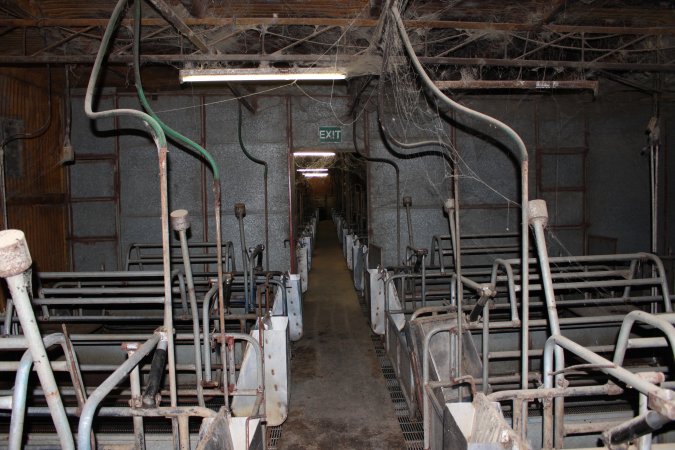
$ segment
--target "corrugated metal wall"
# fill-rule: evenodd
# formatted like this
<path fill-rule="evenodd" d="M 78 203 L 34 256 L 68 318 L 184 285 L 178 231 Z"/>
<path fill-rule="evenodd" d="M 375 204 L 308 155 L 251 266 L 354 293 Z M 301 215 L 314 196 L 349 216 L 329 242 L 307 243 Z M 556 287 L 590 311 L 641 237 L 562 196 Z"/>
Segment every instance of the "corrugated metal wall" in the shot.
<path fill-rule="evenodd" d="M 49 121 L 48 129 L 38 137 L 17 141 L 19 150 L 12 166 L 7 166 L 5 172 L 6 177 L 8 222 L 9 227 L 23 230 L 27 238 L 35 265 L 42 270 L 67 270 L 69 266 L 69 257 L 66 235 L 68 219 L 66 202 L 68 181 L 65 168 L 60 164 L 63 135 L 62 114 L 63 106 L 61 77 L 53 76 L 51 114 L 49 108 L 48 76 L 46 69 L 0 69 L 0 117 L 7 119 L 23 120 L 24 132 L 31 133 L 38 130 Z"/>

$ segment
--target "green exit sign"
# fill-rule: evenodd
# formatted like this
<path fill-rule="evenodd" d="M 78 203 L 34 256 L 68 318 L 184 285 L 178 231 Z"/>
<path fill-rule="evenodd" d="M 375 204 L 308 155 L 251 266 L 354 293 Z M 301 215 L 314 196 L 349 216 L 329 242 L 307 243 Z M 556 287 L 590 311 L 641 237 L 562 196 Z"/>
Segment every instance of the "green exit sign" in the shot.
<path fill-rule="evenodd" d="M 342 128 L 335 126 L 319 126 L 319 143 L 342 143 Z"/>

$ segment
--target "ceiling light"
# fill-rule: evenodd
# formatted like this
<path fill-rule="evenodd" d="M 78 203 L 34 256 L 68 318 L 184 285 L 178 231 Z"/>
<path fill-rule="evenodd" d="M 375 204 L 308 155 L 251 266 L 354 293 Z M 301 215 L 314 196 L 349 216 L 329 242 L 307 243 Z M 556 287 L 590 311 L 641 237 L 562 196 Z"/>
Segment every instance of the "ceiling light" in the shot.
<path fill-rule="evenodd" d="M 296 172 L 302 172 L 306 173 L 315 172 L 328 172 L 328 168 L 301 168 L 296 170 L 298 171 Z"/>
<path fill-rule="evenodd" d="M 236 69 L 228 68 L 218 68 L 216 69 L 183 69 L 179 71 L 179 79 L 181 83 L 204 82 L 224 82 L 247 81 L 289 81 L 312 80 L 342 80 L 346 79 L 346 71 L 335 68 L 291 68 L 287 69 L 269 68 Z"/>
<path fill-rule="evenodd" d="M 308 173 L 303 173 L 304 177 L 311 178 L 318 177 L 320 178 L 327 177 L 329 174 L 325 172 L 306 172 Z"/>
<path fill-rule="evenodd" d="M 292 153 L 296 157 L 330 157 L 335 156 L 335 152 L 323 151 L 300 151 Z"/>

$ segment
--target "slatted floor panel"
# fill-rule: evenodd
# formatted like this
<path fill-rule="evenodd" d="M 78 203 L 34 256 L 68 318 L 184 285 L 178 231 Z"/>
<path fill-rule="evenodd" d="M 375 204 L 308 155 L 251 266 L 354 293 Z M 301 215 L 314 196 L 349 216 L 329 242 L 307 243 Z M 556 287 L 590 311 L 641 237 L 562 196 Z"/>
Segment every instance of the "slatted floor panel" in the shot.
<path fill-rule="evenodd" d="M 406 445 L 406 450 L 423 450 L 424 446 L 424 437 L 423 422 L 420 420 L 411 420 L 411 415 L 406 401 L 390 360 L 386 353 L 381 337 L 371 331 L 371 339 L 373 343 L 378 361 L 380 365 L 390 396 L 394 406 L 397 418 L 405 439 Z M 362 311 L 367 318 L 369 312 L 363 296 L 359 296 L 359 300 Z"/>

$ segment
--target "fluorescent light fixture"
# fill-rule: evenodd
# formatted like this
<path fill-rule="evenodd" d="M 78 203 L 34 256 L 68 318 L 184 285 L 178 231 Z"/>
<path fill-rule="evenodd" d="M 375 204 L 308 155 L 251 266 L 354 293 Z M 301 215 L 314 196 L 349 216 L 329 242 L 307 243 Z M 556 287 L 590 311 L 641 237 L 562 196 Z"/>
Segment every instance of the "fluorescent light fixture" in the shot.
<path fill-rule="evenodd" d="M 325 172 L 307 172 L 302 174 L 308 178 L 320 178 L 327 177 L 329 174 Z"/>
<path fill-rule="evenodd" d="M 297 169 L 297 172 L 309 173 L 314 172 L 328 172 L 328 168 L 299 168 L 301 169 Z"/>
<path fill-rule="evenodd" d="M 335 152 L 325 151 L 300 151 L 292 153 L 296 157 L 330 157 L 335 156 Z"/>
<path fill-rule="evenodd" d="M 313 80 L 342 80 L 346 79 L 346 71 L 335 68 L 290 68 L 286 69 L 272 68 L 256 68 L 246 69 L 217 68 L 213 69 L 183 69 L 179 71 L 179 79 L 181 83 L 220 82 L 261 81 L 290 81 Z"/>

